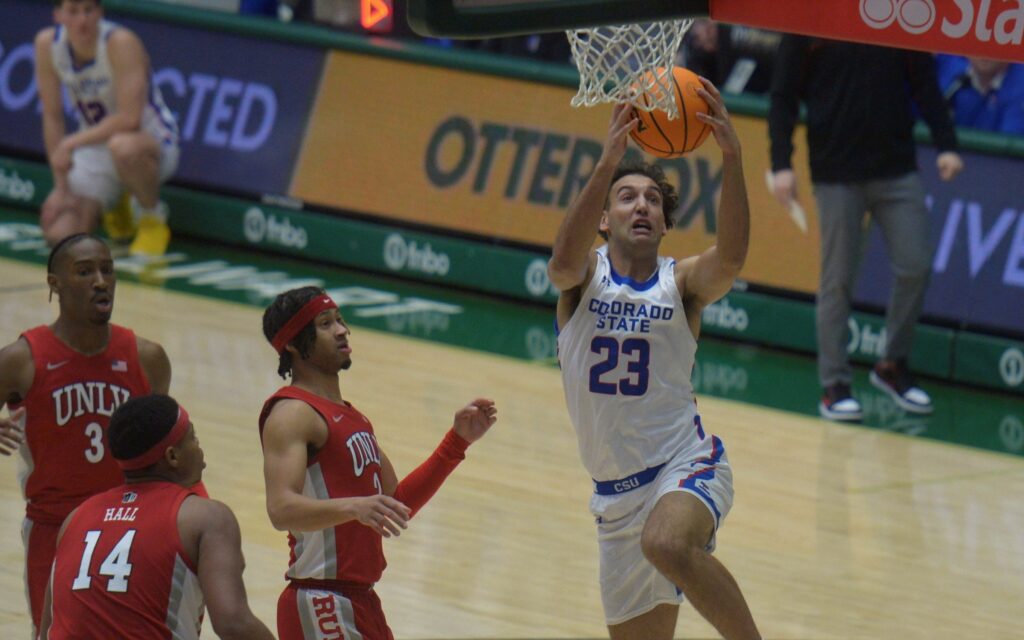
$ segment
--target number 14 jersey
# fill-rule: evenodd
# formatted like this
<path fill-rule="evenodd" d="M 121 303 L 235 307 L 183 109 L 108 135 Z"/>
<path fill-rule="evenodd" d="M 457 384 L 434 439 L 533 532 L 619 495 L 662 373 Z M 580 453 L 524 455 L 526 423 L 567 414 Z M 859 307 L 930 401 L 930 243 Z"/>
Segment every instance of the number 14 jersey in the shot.
<path fill-rule="evenodd" d="M 592 280 L 585 285 L 577 308 L 558 336 L 558 355 L 569 414 L 576 430 L 582 462 L 595 481 L 617 480 L 664 462 L 675 454 L 699 444 L 703 437 L 697 420 L 691 377 L 697 345 L 687 320 L 674 276 L 675 260 L 659 256 L 657 269 L 649 279 L 640 283 L 615 272 L 604 246 L 597 250 L 597 264 Z"/>

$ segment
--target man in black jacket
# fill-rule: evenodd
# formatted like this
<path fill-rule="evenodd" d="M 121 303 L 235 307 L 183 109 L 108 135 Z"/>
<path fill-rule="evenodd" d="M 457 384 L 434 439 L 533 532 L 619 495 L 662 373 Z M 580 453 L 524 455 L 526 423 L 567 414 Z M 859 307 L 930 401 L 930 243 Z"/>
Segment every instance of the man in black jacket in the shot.
<path fill-rule="evenodd" d="M 821 239 L 821 271 L 817 305 L 819 379 L 825 391 L 818 408 L 823 418 L 860 421 L 863 409 L 851 392 L 852 373 L 846 349 L 851 300 L 862 243 L 864 213 L 868 211 L 883 230 L 896 278 L 887 311 L 885 356 L 873 367 L 871 383 L 890 394 L 897 405 L 909 412 L 928 414 L 933 409 L 929 396 L 916 385 L 907 368 L 914 327 L 920 314 L 929 276 L 933 249 L 923 189 L 916 167 L 913 101 L 930 129 L 938 150 L 937 169 L 942 180 L 951 180 L 962 170 L 955 131 L 939 89 L 931 54 L 789 35 L 783 37 L 775 63 L 769 117 L 773 187 L 776 198 L 787 208 L 796 196 L 796 180 L 791 164 L 792 138 L 801 100 L 807 106 L 807 138 L 812 182 L 818 207 Z"/>

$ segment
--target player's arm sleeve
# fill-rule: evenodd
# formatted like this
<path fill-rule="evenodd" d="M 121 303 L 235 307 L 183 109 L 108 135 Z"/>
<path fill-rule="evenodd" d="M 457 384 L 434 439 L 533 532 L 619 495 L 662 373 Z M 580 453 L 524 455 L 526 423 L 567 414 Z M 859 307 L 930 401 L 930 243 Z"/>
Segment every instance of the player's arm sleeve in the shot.
<path fill-rule="evenodd" d="M 234 515 L 228 507 L 216 501 L 204 501 L 200 513 L 204 522 L 199 541 L 198 564 L 198 577 L 213 628 L 219 638 L 227 640 L 273 640 L 274 636 L 266 626 L 254 615 L 249 606 L 242 576 L 244 569 L 244 559 L 242 554 L 239 525 Z"/>
<path fill-rule="evenodd" d="M 448 431 L 443 440 L 429 457 L 418 467 L 410 473 L 398 484 L 393 497 L 411 509 L 411 517 L 415 515 L 433 496 L 448 477 L 465 457 L 465 452 L 470 443 L 458 435 L 453 429 Z"/>

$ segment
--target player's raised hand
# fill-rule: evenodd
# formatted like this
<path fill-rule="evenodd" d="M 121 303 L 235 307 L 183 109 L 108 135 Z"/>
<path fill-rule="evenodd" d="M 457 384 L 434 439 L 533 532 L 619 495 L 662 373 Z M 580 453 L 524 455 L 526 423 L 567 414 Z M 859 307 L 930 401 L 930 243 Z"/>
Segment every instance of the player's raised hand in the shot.
<path fill-rule="evenodd" d="M 697 93 L 708 103 L 709 113 L 697 112 L 696 117 L 712 127 L 712 132 L 724 156 L 739 155 L 741 150 L 740 143 L 721 95 L 717 88 L 706 78 L 700 76 L 700 80 L 703 87 L 698 89 Z"/>
<path fill-rule="evenodd" d="M 619 103 L 614 106 L 607 136 L 602 153 L 602 158 L 616 166 L 622 159 L 626 152 L 628 134 L 639 122 L 635 114 L 633 106 L 627 103 Z"/>
<path fill-rule="evenodd" d="M 489 399 L 477 398 L 461 409 L 456 412 L 453 425 L 454 432 L 471 444 L 482 438 L 496 421 L 497 410 L 494 401 Z"/>
<path fill-rule="evenodd" d="M 371 496 L 352 498 L 352 507 L 358 521 L 362 524 L 371 528 L 384 537 L 399 536 L 402 529 L 406 529 L 408 521 L 411 516 L 411 510 L 403 503 L 387 495 L 380 494 Z"/>
<path fill-rule="evenodd" d="M 11 412 L 7 418 L 0 418 L 0 454 L 8 456 L 19 448 L 24 439 L 24 426 L 25 408 L 21 407 L 15 411 Z"/>

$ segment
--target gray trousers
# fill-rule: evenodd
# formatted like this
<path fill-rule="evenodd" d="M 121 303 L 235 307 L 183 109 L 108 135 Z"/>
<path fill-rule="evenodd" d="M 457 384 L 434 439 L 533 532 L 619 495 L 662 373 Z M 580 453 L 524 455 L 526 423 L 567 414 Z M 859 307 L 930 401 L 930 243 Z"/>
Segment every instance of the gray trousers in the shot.
<path fill-rule="evenodd" d="M 838 383 L 851 384 L 852 373 L 847 350 L 852 297 L 865 238 L 864 214 L 868 211 L 883 233 L 895 278 L 886 315 L 886 358 L 908 358 L 911 349 L 914 327 L 920 314 L 929 277 L 933 250 L 923 187 L 917 173 L 913 172 L 899 177 L 855 183 L 814 183 L 814 193 L 818 208 L 821 240 L 821 271 L 816 310 L 819 378 L 823 388 Z"/>

